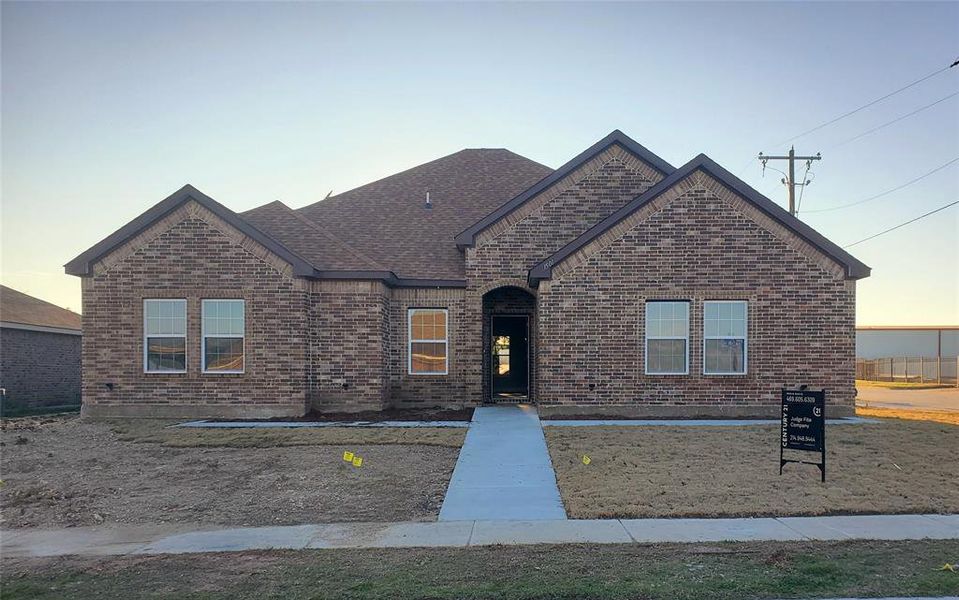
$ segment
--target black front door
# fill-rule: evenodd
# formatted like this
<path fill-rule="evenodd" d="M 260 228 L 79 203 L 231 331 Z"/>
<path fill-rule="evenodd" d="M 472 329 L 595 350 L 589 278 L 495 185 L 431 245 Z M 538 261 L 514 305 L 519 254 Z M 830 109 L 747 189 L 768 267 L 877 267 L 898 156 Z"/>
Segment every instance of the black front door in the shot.
<path fill-rule="evenodd" d="M 528 400 L 529 384 L 529 336 L 527 316 L 491 315 L 491 395 L 493 401 Z"/>

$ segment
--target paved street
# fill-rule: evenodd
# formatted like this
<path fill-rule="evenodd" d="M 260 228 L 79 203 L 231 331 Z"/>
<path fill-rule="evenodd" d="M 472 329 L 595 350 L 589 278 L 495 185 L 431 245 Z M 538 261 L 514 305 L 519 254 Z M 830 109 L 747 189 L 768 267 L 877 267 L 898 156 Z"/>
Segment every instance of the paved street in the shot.
<path fill-rule="evenodd" d="M 959 388 L 923 389 L 891 389 L 868 386 L 858 388 L 857 404 L 875 408 L 959 411 Z"/>

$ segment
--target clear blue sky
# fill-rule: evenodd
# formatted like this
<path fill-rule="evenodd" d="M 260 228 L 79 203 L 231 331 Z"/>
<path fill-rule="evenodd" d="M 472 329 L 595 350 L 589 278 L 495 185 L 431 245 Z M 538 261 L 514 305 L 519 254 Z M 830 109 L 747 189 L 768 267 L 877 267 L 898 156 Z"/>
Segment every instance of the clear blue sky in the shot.
<path fill-rule="evenodd" d="M 763 177 L 753 155 L 787 150 L 774 144 L 951 63 L 959 53 L 959 3 L 536 4 L 8 3 L 2 5 L 2 275 L 5 284 L 79 310 L 80 280 L 63 274 L 62 265 L 188 181 L 236 211 L 278 199 L 295 208 L 465 147 L 505 147 L 555 168 L 616 127 L 678 166 L 703 151 L 777 201 L 786 202 L 777 172 Z M 801 208 L 811 210 L 859 200 L 892 188 L 959 156 L 959 96 L 848 145 L 835 144 L 959 90 L 959 67 L 796 142 L 800 153 L 824 152 Z M 859 283 L 859 324 L 954 324 L 959 322 L 959 206 L 851 250 L 874 269 L 872 277 Z M 959 162 L 906 189 L 851 209 L 800 216 L 842 246 L 959 198 Z"/>

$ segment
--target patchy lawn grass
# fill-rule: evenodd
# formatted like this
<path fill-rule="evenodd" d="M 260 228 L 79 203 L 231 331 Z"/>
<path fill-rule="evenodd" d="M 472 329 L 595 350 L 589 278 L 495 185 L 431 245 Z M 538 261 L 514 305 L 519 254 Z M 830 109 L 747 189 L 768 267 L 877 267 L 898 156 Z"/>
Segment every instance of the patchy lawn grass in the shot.
<path fill-rule="evenodd" d="M 571 518 L 665 517 L 723 517 L 881 513 L 959 513 L 959 488 L 956 484 L 955 458 L 959 449 L 959 428 L 939 423 L 891 420 L 876 424 L 827 426 L 827 483 L 821 484 L 816 466 L 789 464 L 779 477 L 779 426 L 715 427 L 545 427 L 546 436 L 563 501 Z M 817 455 L 802 452 L 804 460 L 819 460 Z M 583 454 L 590 456 L 590 465 L 583 464 Z"/>
<path fill-rule="evenodd" d="M 903 409 L 877 408 L 856 407 L 856 413 L 858 416 L 908 420 L 929 421 L 954 425 L 959 425 L 959 412 L 954 412 L 927 410 Z"/>
<path fill-rule="evenodd" d="M 155 524 L 165 523 L 246 526 L 321 522 L 434 520 L 438 514 L 465 432 L 453 430 L 323 428 L 304 430 L 202 430 L 164 429 L 161 422 L 139 421 L 109 423 L 84 421 L 74 416 L 3 421 L 3 451 L 0 460 L 4 483 L 0 488 L 0 523 L 4 528 L 94 525 L 102 523 Z M 363 467 L 357 468 L 341 459 L 347 449 L 364 458 Z"/>
<path fill-rule="evenodd" d="M 959 593 L 959 573 L 937 570 L 946 562 L 959 561 L 959 541 L 862 542 L 749 543 L 698 545 L 582 545 L 479 547 L 460 549 L 404 549 L 289 551 L 97 558 L 8 559 L 2 562 L 3 599 L 101 598 L 106 599 L 179 598 L 248 600 L 264 598 L 305 599 L 349 598 L 354 599 L 597 599 L 714 600 L 867 596 L 939 596 Z"/>

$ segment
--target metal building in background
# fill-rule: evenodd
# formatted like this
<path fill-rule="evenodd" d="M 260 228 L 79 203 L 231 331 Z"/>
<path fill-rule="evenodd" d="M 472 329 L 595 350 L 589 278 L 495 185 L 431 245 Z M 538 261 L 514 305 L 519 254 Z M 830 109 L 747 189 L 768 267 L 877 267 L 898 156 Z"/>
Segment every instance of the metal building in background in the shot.
<path fill-rule="evenodd" d="M 959 326 L 878 326 L 874 327 L 856 327 L 856 367 L 857 379 L 885 381 L 956 383 L 959 369 Z"/>

